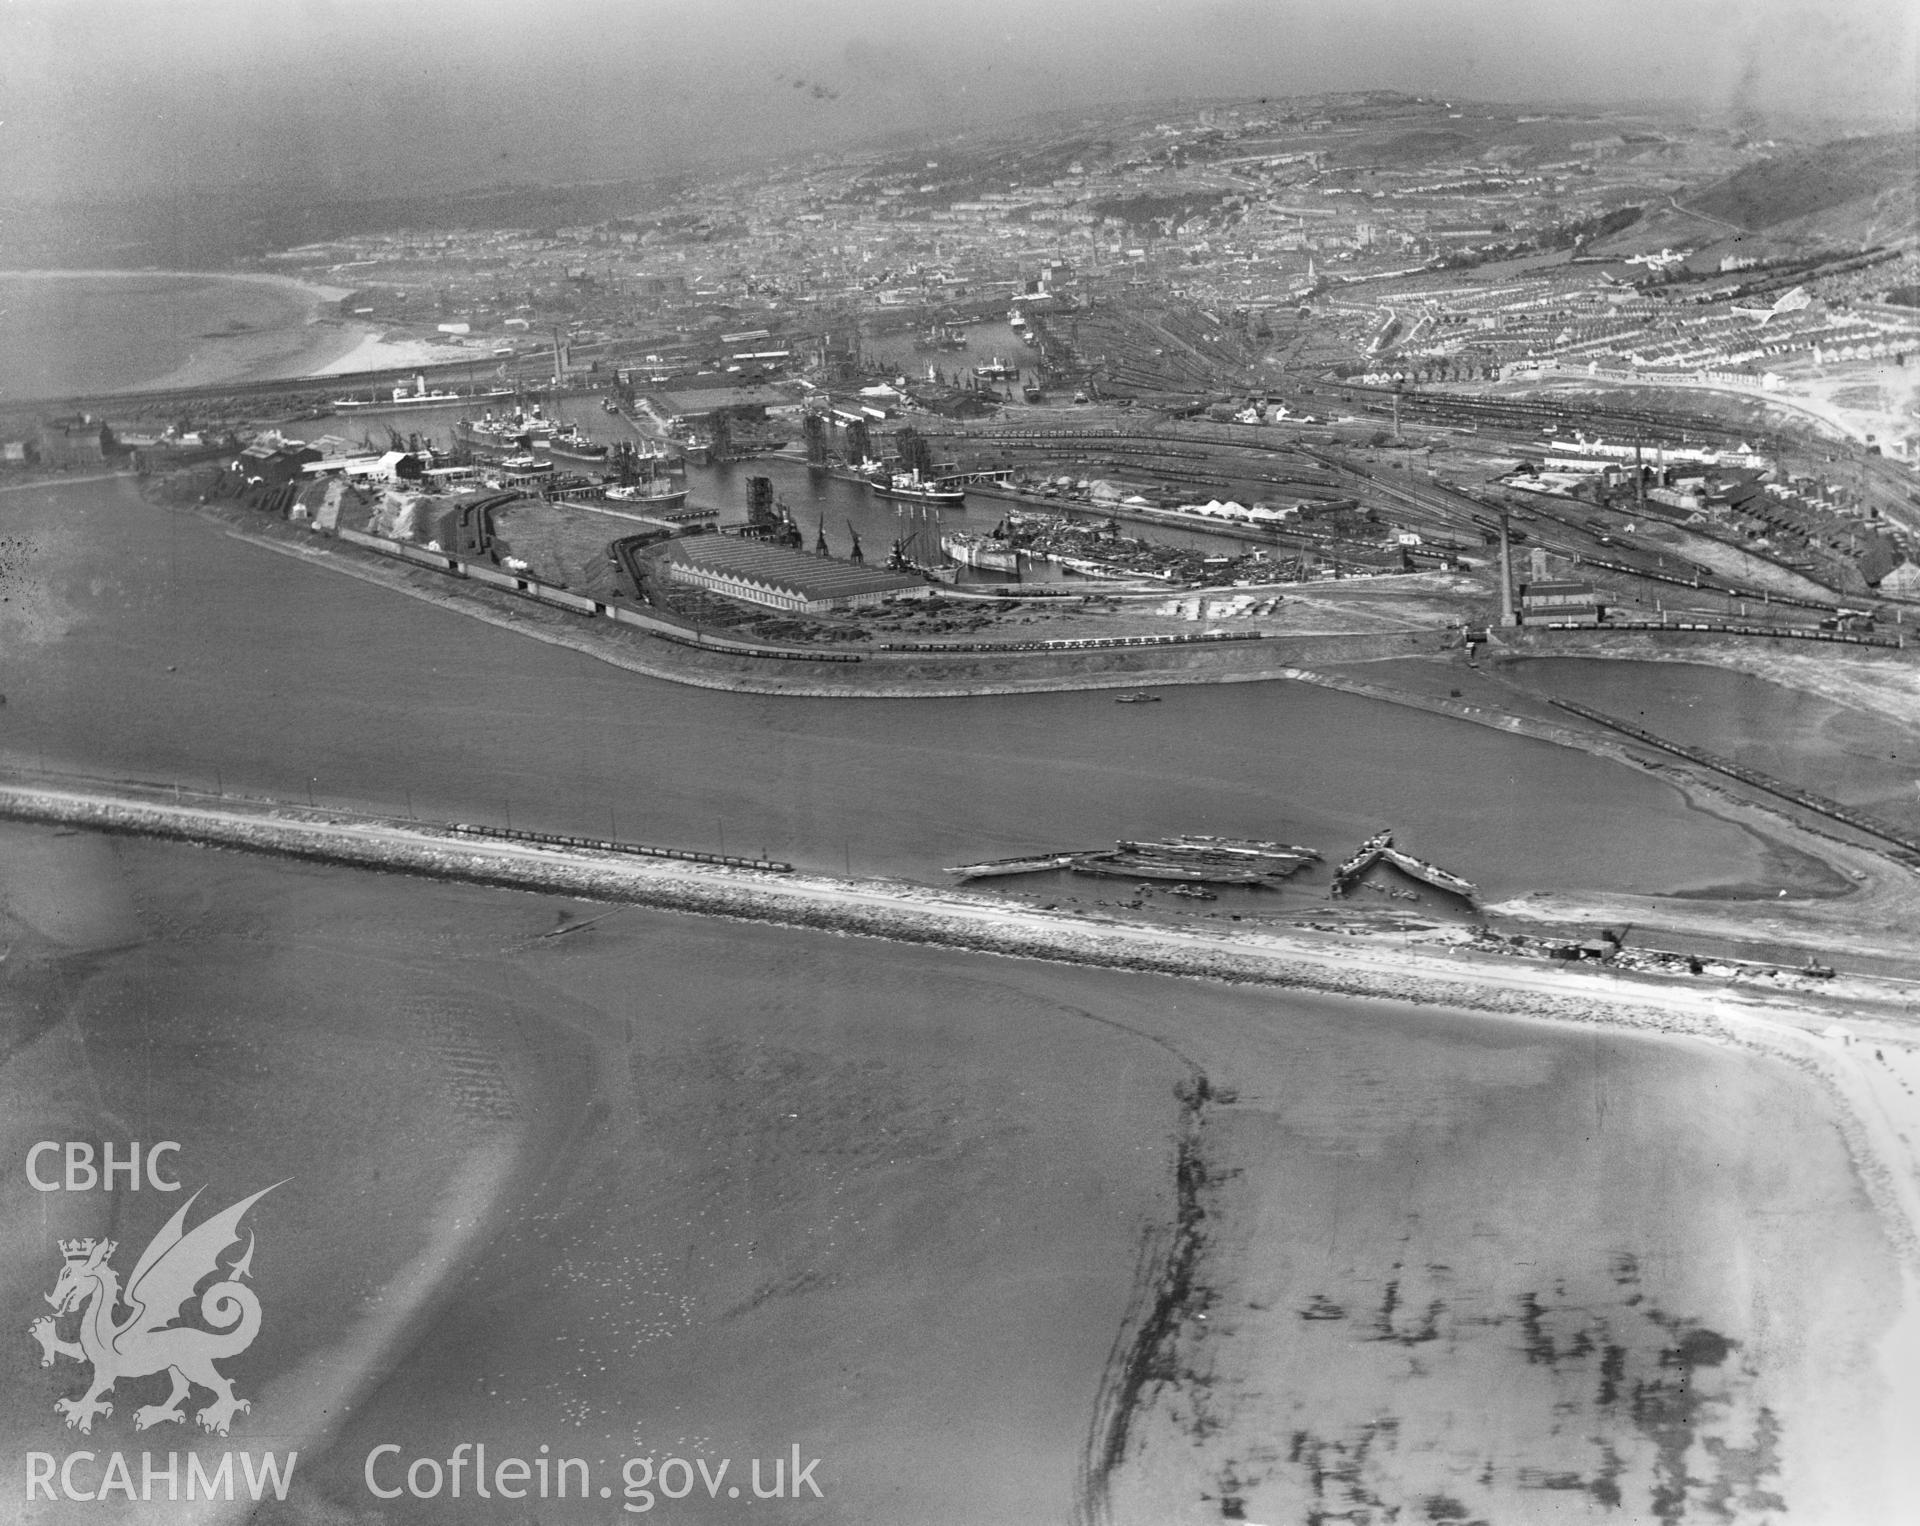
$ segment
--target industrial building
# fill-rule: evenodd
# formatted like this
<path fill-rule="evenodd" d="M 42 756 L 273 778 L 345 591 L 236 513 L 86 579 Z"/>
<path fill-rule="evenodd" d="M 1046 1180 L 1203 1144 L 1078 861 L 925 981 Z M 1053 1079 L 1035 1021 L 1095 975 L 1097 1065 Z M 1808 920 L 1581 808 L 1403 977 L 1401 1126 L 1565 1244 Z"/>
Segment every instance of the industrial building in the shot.
<path fill-rule="evenodd" d="M 1523 623 L 1532 624 L 1550 622 L 1562 623 L 1597 624 L 1604 613 L 1599 594 L 1594 585 L 1583 581 L 1535 581 L 1523 585 L 1521 591 L 1521 612 Z"/>
<path fill-rule="evenodd" d="M 725 596 L 789 612 L 814 614 L 875 604 L 892 597 L 926 597 L 932 587 L 919 578 L 833 558 L 811 555 L 762 541 L 717 535 L 680 537 L 663 544 L 651 559 L 674 581 L 694 585 Z"/>

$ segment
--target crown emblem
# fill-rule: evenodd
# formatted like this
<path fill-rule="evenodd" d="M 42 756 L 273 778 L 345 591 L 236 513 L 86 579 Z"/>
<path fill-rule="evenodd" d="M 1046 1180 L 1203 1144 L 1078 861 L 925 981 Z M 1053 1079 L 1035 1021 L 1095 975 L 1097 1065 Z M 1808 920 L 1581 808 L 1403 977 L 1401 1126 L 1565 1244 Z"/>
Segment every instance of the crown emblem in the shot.
<path fill-rule="evenodd" d="M 91 1238 L 60 1241 L 60 1249 L 64 1258 L 71 1262 L 85 1261 L 90 1258 L 100 1243 Z M 105 1242 L 104 1248 L 106 1254 L 110 1255 L 115 1247 L 112 1242 Z"/>

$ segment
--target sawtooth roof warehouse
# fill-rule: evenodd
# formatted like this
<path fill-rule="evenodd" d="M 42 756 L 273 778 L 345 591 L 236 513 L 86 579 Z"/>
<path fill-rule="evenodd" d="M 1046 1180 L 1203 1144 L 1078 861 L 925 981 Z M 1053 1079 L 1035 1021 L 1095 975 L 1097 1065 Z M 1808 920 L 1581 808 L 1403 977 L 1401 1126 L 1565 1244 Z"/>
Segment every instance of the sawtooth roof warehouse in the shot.
<path fill-rule="evenodd" d="M 726 596 L 782 610 L 815 613 L 877 604 L 890 597 L 928 597 L 933 588 L 918 578 L 808 554 L 761 542 L 720 536 L 694 536 L 667 542 L 656 556 L 670 578 Z"/>

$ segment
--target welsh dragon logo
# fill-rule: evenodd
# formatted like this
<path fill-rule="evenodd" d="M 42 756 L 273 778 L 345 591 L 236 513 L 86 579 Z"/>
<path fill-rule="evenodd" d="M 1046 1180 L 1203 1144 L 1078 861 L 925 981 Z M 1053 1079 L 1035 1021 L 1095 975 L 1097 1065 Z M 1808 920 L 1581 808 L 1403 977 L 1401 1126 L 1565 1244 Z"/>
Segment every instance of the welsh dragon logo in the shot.
<path fill-rule="evenodd" d="M 83 1397 L 55 1401 L 68 1426 L 89 1434 L 95 1418 L 111 1415 L 113 1406 L 105 1397 L 121 1379 L 169 1373 L 173 1389 L 164 1404 L 144 1404 L 133 1413 L 136 1430 L 186 1419 L 182 1405 L 195 1386 L 211 1390 L 215 1399 L 195 1416 L 207 1431 L 226 1435 L 236 1412 L 251 1410 L 213 1363 L 245 1351 L 259 1333 L 262 1306 L 246 1284 L 255 1245 L 250 1231 L 246 1252 L 226 1268 L 219 1265 L 219 1256 L 238 1239 L 239 1219 L 271 1186 L 186 1231 L 185 1219 L 199 1193 L 188 1199 L 140 1255 L 123 1294 L 111 1262 L 116 1242 L 87 1239 L 61 1242 L 64 1263 L 53 1291 L 45 1297 L 56 1313 L 36 1319 L 28 1331 L 42 1348 L 41 1366 L 52 1366 L 57 1355 L 92 1365 L 92 1383 Z M 221 1275 L 198 1298 L 198 1314 L 210 1330 L 176 1323 L 200 1283 L 213 1274 Z M 60 1339 L 58 1320 L 79 1310 L 78 1340 Z M 122 1305 L 129 1311 L 123 1319 L 115 1317 Z"/>

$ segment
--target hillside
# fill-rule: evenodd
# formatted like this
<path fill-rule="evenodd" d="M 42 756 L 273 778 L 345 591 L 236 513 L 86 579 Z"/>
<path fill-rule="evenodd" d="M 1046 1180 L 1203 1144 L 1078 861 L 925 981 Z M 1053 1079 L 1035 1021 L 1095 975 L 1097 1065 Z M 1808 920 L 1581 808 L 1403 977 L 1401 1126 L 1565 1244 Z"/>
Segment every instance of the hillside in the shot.
<path fill-rule="evenodd" d="M 1757 231 L 1818 217 L 1833 225 L 1830 234 L 1846 236 L 1840 224 L 1870 223 L 1881 239 L 1899 238 L 1903 233 L 1896 225 L 1903 205 L 1909 217 L 1905 237 L 1915 234 L 1911 221 L 1915 183 L 1920 176 L 1920 133 L 1904 133 L 1841 140 L 1809 148 L 1786 150 L 1749 165 L 1683 202 L 1696 211 Z"/>

